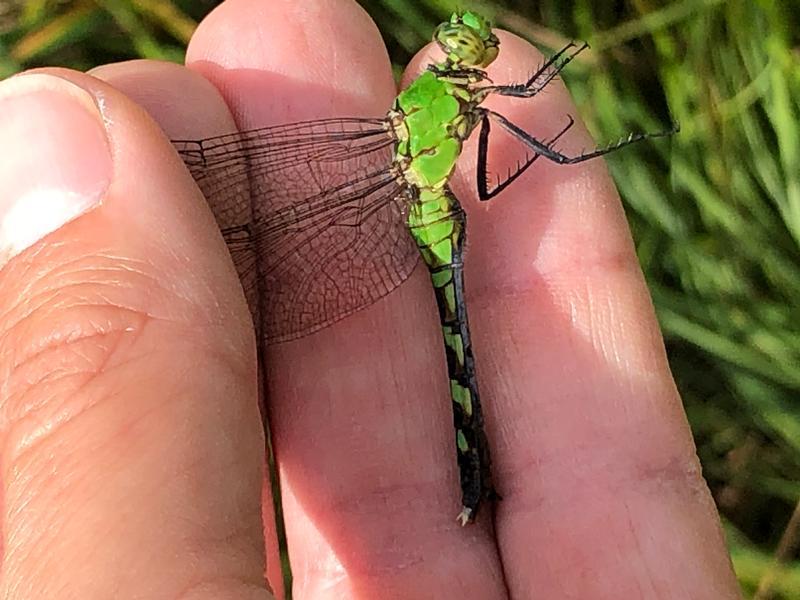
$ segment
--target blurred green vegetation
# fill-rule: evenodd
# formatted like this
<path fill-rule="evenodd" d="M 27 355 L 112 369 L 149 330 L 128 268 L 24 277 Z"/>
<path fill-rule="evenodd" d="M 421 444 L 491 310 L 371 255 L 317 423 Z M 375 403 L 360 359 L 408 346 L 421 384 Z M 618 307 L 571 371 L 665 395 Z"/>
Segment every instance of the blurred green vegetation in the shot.
<path fill-rule="evenodd" d="M 800 2 L 735 0 L 623 1 L 545 0 L 535 3 L 432 0 L 361 0 L 382 31 L 398 70 L 429 37 L 433 27 L 455 9 L 474 8 L 491 17 L 498 26 L 516 32 L 550 52 L 571 39 L 588 40 L 593 48 L 573 63 L 564 76 L 597 140 L 612 140 L 622 132 L 662 130 L 672 118 L 681 122 L 682 132 L 669 143 L 642 144 L 608 158 L 620 189 L 666 339 L 672 368 L 683 396 L 705 474 L 721 512 L 734 565 L 746 596 L 760 599 L 800 599 L 800 212 Z M 179 0 L 0 0 L 0 76 L 32 66 L 56 64 L 80 69 L 137 56 L 179 61 L 195 24 L 218 2 Z"/>

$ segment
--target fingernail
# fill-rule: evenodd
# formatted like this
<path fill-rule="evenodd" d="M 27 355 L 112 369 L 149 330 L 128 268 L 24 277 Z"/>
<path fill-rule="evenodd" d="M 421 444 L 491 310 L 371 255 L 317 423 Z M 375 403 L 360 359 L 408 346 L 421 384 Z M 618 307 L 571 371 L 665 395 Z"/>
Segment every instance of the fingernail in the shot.
<path fill-rule="evenodd" d="M 0 268 L 10 259 L 52 232 L 98 205 L 111 182 L 112 166 L 111 154 L 102 116 L 89 93 L 64 79 L 37 73 L 14 77 L 0 83 L 0 174 Z"/>

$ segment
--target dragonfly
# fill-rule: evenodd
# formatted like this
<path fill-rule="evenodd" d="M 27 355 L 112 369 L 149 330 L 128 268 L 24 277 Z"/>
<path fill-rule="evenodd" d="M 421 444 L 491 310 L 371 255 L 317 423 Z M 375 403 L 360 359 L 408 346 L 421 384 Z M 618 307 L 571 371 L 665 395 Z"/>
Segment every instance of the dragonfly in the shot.
<path fill-rule="evenodd" d="M 462 498 L 457 520 L 463 525 L 474 521 L 482 502 L 500 499 L 492 480 L 490 447 L 485 431 L 465 299 L 464 267 L 466 216 L 449 183 L 464 143 L 478 129 L 477 191 L 480 201 L 491 201 L 541 158 L 563 165 L 585 162 L 644 139 L 672 134 L 676 128 L 657 133 L 632 134 L 613 144 L 571 156 L 557 150 L 557 142 L 575 123 L 571 117 L 553 137 L 541 140 L 499 114 L 480 105 L 491 95 L 531 99 L 543 90 L 587 45 L 568 44 L 538 68 L 527 81 L 499 86 L 490 81 L 485 70 L 499 55 L 499 41 L 487 18 L 469 11 L 456 13 L 434 30 L 433 39 L 444 55 L 401 92 L 384 118 L 332 118 L 268 127 L 197 140 L 173 140 L 174 145 L 207 198 L 225 209 L 217 216 L 253 312 L 259 343 L 277 344 L 309 335 L 378 301 L 404 283 L 421 259 L 429 271 L 440 318 L 455 432 L 455 446 Z M 526 147 L 526 157 L 503 177 L 492 180 L 488 172 L 488 147 L 493 128 L 499 128 Z"/>

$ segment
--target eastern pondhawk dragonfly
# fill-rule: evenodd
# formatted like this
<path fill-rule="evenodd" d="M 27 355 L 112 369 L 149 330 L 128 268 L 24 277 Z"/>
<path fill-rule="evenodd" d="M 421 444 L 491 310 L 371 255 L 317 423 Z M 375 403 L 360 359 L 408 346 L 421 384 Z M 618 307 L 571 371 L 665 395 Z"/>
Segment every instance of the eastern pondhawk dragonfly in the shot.
<path fill-rule="evenodd" d="M 562 130 L 548 140 L 537 139 L 499 114 L 480 106 L 490 94 L 530 99 L 544 89 L 586 45 L 568 44 L 521 84 L 493 85 L 484 70 L 498 55 L 500 42 L 486 19 L 472 11 L 454 15 L 435 30 L 433 37 L 446 58 L 432 65 L 398 96 L 384 119 L 344 118 L 317 120 L 241 132 L 194 141 L 173 142 L 206 196 L 225 208 L 223 232 L 254 311 L 257 334 L 264 345 L 283 342 L 311 334 L 371 304 L 398 287 L 413 271 L 421 257 L 429 270 L 441 318 L 451 395 L 462 497 L 461 525 L 474 520 L 482 500 L 497 498 L 492 482 L 490 454 L 484 426 L 465 304 L 463 270 L 465 215 L 448 183 L 465 140 L 478 128 L 477 192 L 481 201 L 488 201 L 512 183 L 540 157 L 565 165 L 586 161 L 641 140 L 674 132 L 632 135 L 610 146 L 570 157 L 558 151 L 555 144 L 573 124 L 571 116 Z M 488 144 L 493 125 L 504 130 L 530 150 L 525 160 L 492 185 L 487 172 Z"/>

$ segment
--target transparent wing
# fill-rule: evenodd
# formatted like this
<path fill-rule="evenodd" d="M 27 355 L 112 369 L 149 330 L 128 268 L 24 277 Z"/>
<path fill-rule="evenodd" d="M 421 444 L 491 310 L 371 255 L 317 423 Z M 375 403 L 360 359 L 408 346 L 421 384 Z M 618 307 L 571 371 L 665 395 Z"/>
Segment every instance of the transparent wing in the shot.
<path fill-rule="evenodd" d="M 259 330 L 268 344 L 303 337 L 375 302 L 401 284 L 415 268 L 419 254 L 405 227 L 403 191 L 390 171 L 393 141 L 383 119 L 329 119 L 265 128 L 195 141 L 177 140 L 173 143 L 214 210 L 236 265 Z"/>

